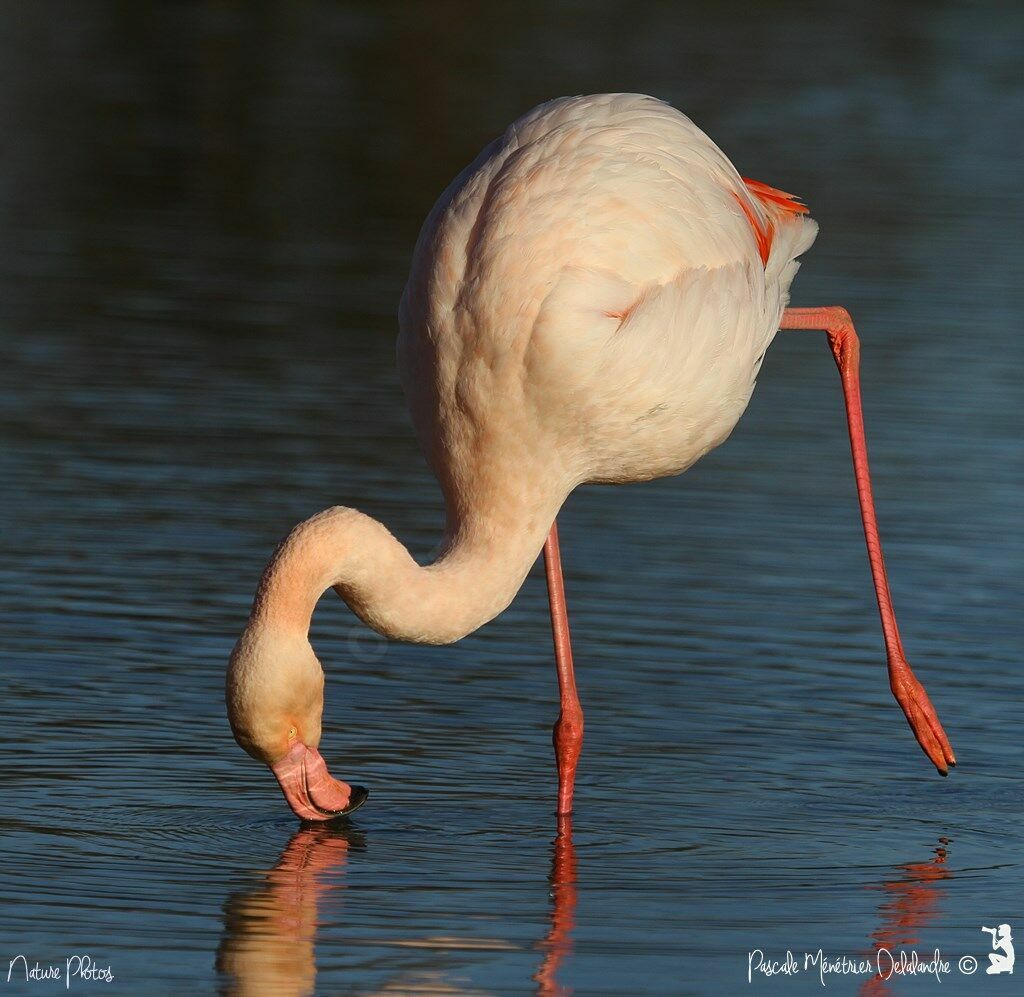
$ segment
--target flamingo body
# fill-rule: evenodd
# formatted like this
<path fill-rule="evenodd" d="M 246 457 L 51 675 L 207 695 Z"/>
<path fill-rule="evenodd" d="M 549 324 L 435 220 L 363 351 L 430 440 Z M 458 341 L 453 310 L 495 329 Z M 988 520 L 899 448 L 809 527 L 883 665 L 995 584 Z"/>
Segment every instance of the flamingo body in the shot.
<path fill-rule="evenodd" d="M 779 327 L 827 329 L 842 374 L 861 508 L 889 658 L 890 683 L 922 746 L 943 773 L 955 760 L 930 703 L 904 658 L 889 597 L 871 498 L 856 363 L 859 348 L 848 314 L 842 309 L 785 309 L 798 256 L 812 244 L 818 227 L 790 195 L 740 176 L 719 148 L 684 115 L 651 96 L 612 94 L 551 100 L 517 120 L 453 181 L 434 206 L 421 231 L 400 309 L 399 366 L 418 438 L 444 492 L 447 528 L 436 561 L 421 566 L 381 523 L 352 508 L 334 507 L 298 525 L 281 544 L 261 578 L 248 623 L 232 654 L 227 677 L 227 710 L 238 743 L 272 768 L 295 814 L 314 821 L 349 812 L 365 800 L 366 791 L 332 778 L 319 751 L 324 675 L 308 638 L 311 615 L 322 593 L 331 586 L 363 621 L 387 637 L 426 643 L 449 643 L 477 629 L 506 608 L 544 548 L 562 709 L 554 736 L 559 769 L 559 814 L 571 811 L 573 778 L 584 728 L 575 685 L 555 518 L 567 495 L 581 482 L 636 482 L 681 472 L 729 435 L 748 403 L 765 352 Z"/>
<path fill-rule="evenodd" d="M 451 506 L 491 503 L 496 497 L 475 493 L 516 477 L 528 487 L 557 494 L 558 504 L 580 482 L 632 482 L 680 472 L 728 436 L 748 403 L 762 358 L 776 331 L 797 266 L 793 259 L 812 243 L 818 226 L 810 219 L 753 194 L 718 147 L 683 114 L 650 96 L 619 94 L 558 99 L 543 105 L 515 122 L 446 189 L 423 226 L 400 310 L 399 367 L 420 442 Z M 762 260 L 757 235 L 773 231 L 768 260 Z"/>

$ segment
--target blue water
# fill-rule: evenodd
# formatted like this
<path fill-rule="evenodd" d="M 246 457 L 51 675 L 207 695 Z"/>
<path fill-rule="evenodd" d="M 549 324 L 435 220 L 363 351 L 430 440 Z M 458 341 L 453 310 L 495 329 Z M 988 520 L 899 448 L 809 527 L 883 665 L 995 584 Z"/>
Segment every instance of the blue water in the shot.
<path fill-rule="evenodd" d="M 0 467 L 4 555 L 0 562 L 1 749 L 0 971 L 11 993 L 57 992 L 65 981 L 25 982 L 21 961 L 44 968 L 87 953 L 115 982 L 71 980 L 72 991 L 168 994 L 703 994 L 820 992 L 816 970 L 747 983 L 748 953 L 870 957 L 878 946 L 948 959 L 950 972 L 870 986 L 865 975 L 830 975 L 829 993 L 1011 993 L 1015 979 L 985 976 L 990 927 L 1010 922 L 1024 939 L 1021 486 L 1022 143 L 1024 14 L 1004 7 L 835 8 L 826 16 L 792 3 L 763 16 L 743 6 L 563 4 L 491 10 L 482 5 L 261 4 L 5 5 L 0 11 L 5 149 L 0 164 Z M 784 333 L 770 350 L 753 403 L 731 440 L 681 479 L 577 492 L 559 520 L 586 731 L 573 826 L 556 838 L 550 728 L 558 708 L 543 581 L 536 570 L 511 609 L 476 635 L 449 649 L 383 644 L 331 596 L 316 615 L 313 637 L 329 675 L 322 751 L 337 774 L 371 787 L 371 802 L 346 825 L 300 830 L 269 775 L 234 745 L 221 703 L 224 667 L 266 557 L 293 523 L 334 502 L 356 506 L 381 519 L 424 558 L 437 542 L 441 499 L 413 441 L 392 360 L 396 308 L 418 224 L 447 180 L 515 115 L 550 95 L 612 89 L 651 91 L 689 112 L 748 174 L 805 196 L 822 228 L 794 288 L 794 304 L 847 304 L 864 338 L 864 394 L 879 511 L 906 648 L 944 721 L 961 765 L 946 781 L 933 772 L 889 695 L 833 364 L 820 334 Z M 983 964 L 973 977 L 958 968 L 966 954 Z"/>

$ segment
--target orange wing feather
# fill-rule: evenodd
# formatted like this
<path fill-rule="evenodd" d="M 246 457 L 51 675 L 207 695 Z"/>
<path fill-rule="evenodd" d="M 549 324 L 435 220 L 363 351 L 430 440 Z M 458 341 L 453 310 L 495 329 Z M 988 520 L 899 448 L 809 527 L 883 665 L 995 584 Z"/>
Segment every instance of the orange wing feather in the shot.
<path fill-rule="evenodd" d="M 809 209 L 806 205 L 800 202 L 797 196 L 772 187 L 759 181 L 744 177 L 743 181 L 749 191 L 765 204 L 775 204 L 792 213 L 799 214 L 807 213 Z"/>
<path fill-rule="evenodd" d="M 766 206 L 775 206 L 794 214 L 802 214 L 808 212 L 808 207 L 800 202 L 796 196 L 772 187 L 759 181 L 743 177 L 743 181 L 748 191 Z M 774 226 L 770 220 L 762 227 L 751 206 L 745 199 L 737 195 L 737 199 L 754 233 L 762 263 L 766 265 L 769 257 L 774 234 Z"/>

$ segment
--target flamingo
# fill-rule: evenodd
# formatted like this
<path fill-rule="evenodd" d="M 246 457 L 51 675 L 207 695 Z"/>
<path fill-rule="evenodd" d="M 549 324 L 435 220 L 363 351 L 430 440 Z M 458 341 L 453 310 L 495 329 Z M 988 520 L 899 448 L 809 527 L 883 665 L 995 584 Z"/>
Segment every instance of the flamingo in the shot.
<path fill-rule="evenodd" d="M 316 822 L 351 812 L 366 800 L 367 790 L 331 777 L 320 751 L 324 675 L 307 633 L 320 595 L 332 587 L 363 622 L 387 638 L 430 644 L 453 643 L 493 619 L 511 602 L 543 549 L 561 707 L 553 732 L 558 779 L 557 813 L 569 814 L 585 722 L 576 687 L 556 520 L 564 500 L 579 484 L 636 482 L 680 473 L 728 437 L 749 402 L 765 352 L 779 329 L 825 331 L 841 376 L 860 508 L 887 653 L 890 686 L 922 749 L 943 776 L 956 759 L 930 700 L 907 661 L 896 625 L 872 498 L 859 387 L 859 341 L 848 311 L 840 307 L 787 308 L 797 258 L 811 246 L 818 228 L 796 196 L 741 176 L 713 141 L 677 109 L 648 95 L 608 94 L 555 99 L 525 114 L 482 151 L 443 192 L 421 229 L 399 311 L 398 365 L 418 440 L 443 492 L 447 522 L 438 558 L 422 567 L 381 523 L 352 508 L 333 507 L 296 526 L 280 544 L 262 575 L 247 623 L 230 658 L 225 690 L 229 719 L 238 745 L 271 768 L 296 816 Z"/>

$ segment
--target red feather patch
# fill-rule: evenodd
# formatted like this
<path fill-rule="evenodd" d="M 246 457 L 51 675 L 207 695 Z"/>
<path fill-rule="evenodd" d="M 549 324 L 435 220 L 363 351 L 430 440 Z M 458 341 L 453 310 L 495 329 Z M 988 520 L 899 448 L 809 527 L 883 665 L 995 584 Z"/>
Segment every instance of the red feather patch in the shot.
<path fill-rule="evenodd" d="M 794 214 L 802 214 L 808 212 L 808 207 L 799 201 L 796 196 L 749 178 L 742 178 L 747 190 L 767 207 L 775 206 Z M 753 230 L 762 264 L 767 264 L 774 235 L 774 226 L 770 220 L 762 227 L 750 204 L 743 198 L 737 194 L 737 200 Z"/>
<path fill-rule="evenodd" d="M 809 209 L 806 205 L 800 202 L 797 196 L 772 187 L 759 181 L 744 177 L 743 181 L 749 191 L 765 204 L 775 204 L 792 213 L 799 214 L 807 213 Z"/>

